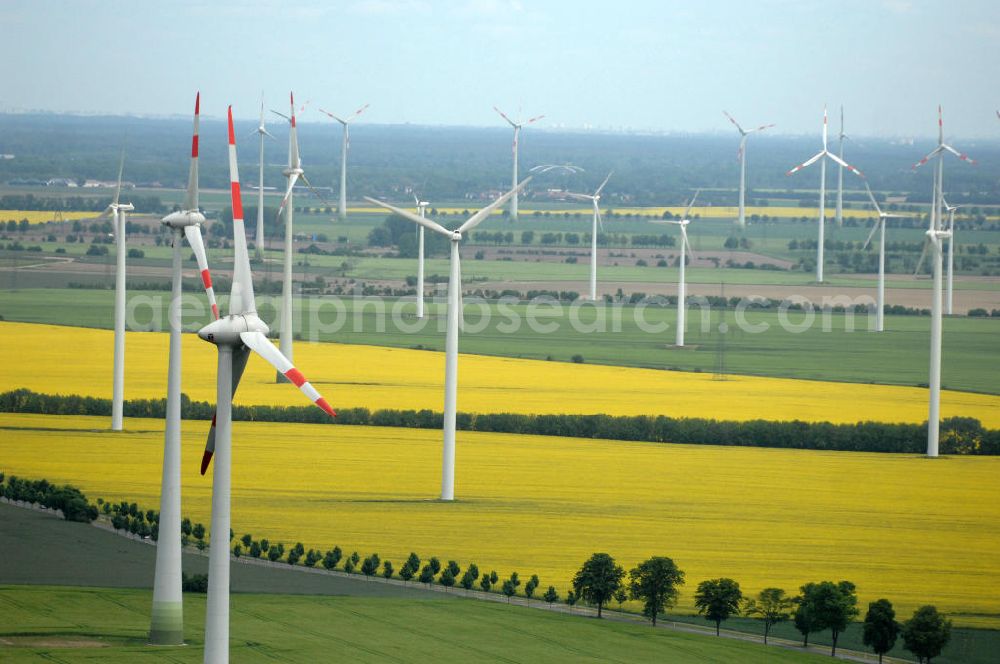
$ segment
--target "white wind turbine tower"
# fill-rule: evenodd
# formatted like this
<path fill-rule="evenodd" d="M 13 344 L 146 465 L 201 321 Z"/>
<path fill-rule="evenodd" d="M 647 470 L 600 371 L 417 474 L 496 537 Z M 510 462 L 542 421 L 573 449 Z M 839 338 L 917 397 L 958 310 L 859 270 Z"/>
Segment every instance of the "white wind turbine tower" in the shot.
<path fill-rule="evenodd" d="M 229 538 L 230 527 L 232 398 L 251 352 L 255 352 L 284 375 L 312 401 L 330 415 L 336 416 L 331 407 L 282 353 L 267 339 L 268 327 L 257 315 L 242 210 L 231 105 L 228 110 L 229 166 L 230 172 L 234 238 L 234 268 L 228 315 L 205 326 L 198 333 L 200 338 L 216 345 L 218 349 L 217 404 L 214 434 L 216 459 L 213 477 L 208 590 L 206 612 L 204 662 L 212 664 L 229 662 L 229 583 L 230 561 Z"/>
<path fill-rule="evenodd" d="M 294 105 L 294 96 L 290 92 L 290 115 L 286 116 L 275 111 L 273 112 L 289 121 L 289 151 L 288 166 L 283 172 L 288 181 L 287 189 L 279 207 L 279 215 L 284 213 L 285 226 L 284 231 L 284 255 L 281 312 L 280 318 L 279 343 L 282 354 L 290 360 L 293 360 L 293 332 L 292 271 L 294 255 L 293 251 L 293 215 L 294 209 L 293 190 L 299 178 L 315 192 L 305 175 L 301 165 L 297 135 L 297 129 Z M 285 378 L 279 371 L 276 377 L 277 382 L 286 382 Z"/>
<path fill-rule="evenodd" d="M 418 225 L 417 229 L 418 235 L 418 266 L 416 304 L 416 314 L 417 318 L 424 318 L 424 258 L 425 250 L 424 225 Z M 424 219 L 428 202 L 422 201 L 414 193 L 414 198 L 418 215 Z"/>
<path fill-rule="evenodd" d="M 112 404 L 112 431 L 119 431 L 123 430 L 123 407 L 125 344 L 125 318 L 126 260 L 125 237 L 126 213 L 135 209 L 131 203 L 120 203 L 120 199 L 125 153 L 123 148 L 121 156 L 116 191 L 111 203 L 97 218 L 112 216 L 116 245 L 116 267 L 114 313 L 113 391 Z"/>
<path fill-rule="evenodd" d="M 449 239 L 451 244 L 447 312 L 445 372 L 445 395 L 443 425 L 443 444 L 441 500 L 454 501 L 455 445 L 455 437 L 457 406 L 457 375 L 459 320 L 462 314 L 461 274 L 459 246 L 464 236 L 486 219 L 526 185 L 533 178 L 529 176 L 517 186 L 471 216 L 455 231 L 448 230 L 436 222 L 408 211 L 366 196 L 367 201 L 391 211 Z"/>
<path fill-rule="evenodd" d="M 946 151 L 971 164 L 976 162 L 946 143 L 943 134 L 943 114 L 940 104 L 938 108 L 939 139 L 938 146 L 913 166 L 914 171 L 936 157 L 937 166 L 932 195 L 932 204 L 930 216 L 930 223 L 923 251 L 917 267 L 918 273 L 928 247 L 932 248 L 933 272 L 932 314 L 929 380 L 929 404 L 927 457 L 937 457 L 939 453 L 940 393 L 941 350 L 942 346 L 942 241 L 950 237 L 950 232 L 942 229 L 943 171 L 943 162 Z"/>
<path fill-rule="evenodd" d="M 160 222 L 172 231 L 172 288 L 168 320 L 170 331 L 167 400 L 160 505 L 159 537 L 157 543 L 152 612 L 149 642 L 156 645 L 183 645 L 182 567 L 181 562 L 181 475 L 180 471 L 181 397 L 182 258 L 181 254 L 182 238 L 186 237 L 194 253 L 211 308 L 213 321 L 219 317 L 200 228 L 205 219 L 199 210 L 198 170 L 200 93 L 196 98 L 188 188 L 182 210 L 168 215 Z"/>
<path fill-rule="evenodd" d="M 820 162 L 820 182 L 818 238 L 816 276 L 817 282 L 823 283 L 824 251 L 826 176 L 826 158 L 843 167 L 847 168 L 860 177 L 864 178 L 863 174 L 857 169 L 828 151 L 828 127 L 827 110 L 824 106 L 822 137 L 822 149 L 815 155 L 806 161 L 788 171 L 785 175 L 791 175 L 809 166 L 818 161 Z"/>
<path fill-rule="evenodd" d="M 843 222 L 843 166 L 838 164 L 837 175 L 837 196 L 836 203 L 835 220 L 838 226 L 842 226 Z M 840 108 L 840 131 L 838 137 L 838 156 L 843 162 L 844 148 L 844 142 L 849 138 L 844 131 L 844 120 L 843 105 Z"/>
<path fill-rule="evenodd" d="M 746 227 L 745 214 L 746 172 L 746 156 L 747 150 L 746 146 L 750 135 L 767 129 L 776 126 L 773 124 L 768 124 L 762 125 L 748 131 L 744 130 L 738 122 L 727 112 L 723 111 L 724 114 L 737 129 L 740 133 L 741 137 L 738 150 L 737 158 L 740 164 L 739 203 L 737 224 L 742 228 Z"/>
<path fill-rule="evenodd" d="M 262 92 L 260 115 L 258 127 L 251 134 L 259 136 L 259 168 L 257 217 L 255 241 L 255 258 L 263 261 L 264 253 L 264 241 L 265 237 L 264 224 L 264 141 L 265 137 L 275 138 L 265 127 L 264 96 Z"/>
<path fill-rule="evenodd" d="M 518 216 L 518 163 L 519 135 L 522 127 L 529 125 L 545 117 L 544 115 L 539 115 L 522 122 L 521 120 L 514 121 L 496 106 L 492 107 L 513 129 L 513 137 L 512 150 L 513 156 L 512 187 L 514 194 L 510 201 L 509 215 L 511 221 L 515 221 Z"/>
<path fill-rule="evenodd" d="M 320 111 L 341 124 L 343 128 L 341 152 L 340 185 L 338 208 L 338 218 L 343 221 L 347 216 L 347 200 L 346 187 L 347 157 L 350 143 L 349 132 L 349 124 L 363 113 L 370 105 L 366 103 L 351 115 L 344 119 L 322 109 Z"/>
<path fill-rule="evenodd" d="M 612 170 L 592 195 L 566 192 L 566 196 L 576 199 L 590 201 L 592 205 L 593 215 L 592 221 L 590 287 L 590 297 L 591 301 L 597 301 L 597 248 L 598 226 L 603 230 L 603 226 L 599 206 L 602 191 L 613 173 Z"/>
<path fill-rule="evenodd" d="M 879 234 L 879 250 L 877 296 L 876 331 L 884 332 L 884 311 L 885 305 L 884 296 L 885 274 L 885 240 L 886 220 L 890 218 L 899 218 L 900 215 L 890 214 L 882 211 L 866 181 L 865 186 L 869 197 L 878 217 L 862 249 L 863 250 L 868 248 L 877 230 Z"/>
<path fill-rule="evenodd" d="M 959 205 L 950 205 L 942 194 L 941 199 L 943 206 L 948 214 L 948 227 L 947 229 L 950 234 L 948 244 L 946 283 L 945 315 L 952 315 L 953 311 L 953 278 L 955 238 L 954 223 L 955 212 L 963 206 Z"/>
<path fill-rule="evenodd" d="M 683 217 L 678 220 L 654 220 L 650 223 L 674 224 L 679 226 L 681 233 L 681 246 L 678 264 L 679 268 L 677 304 L 677 328 L 675 346 L 684 348 L 684 340 L 686 324 L 686 284 L 685 265 L 688 258 L 694 261 L 686 229 L 690 221 L 690 212 L 701 190 L 694 193 L 694 195 L 685 210 Z"/>

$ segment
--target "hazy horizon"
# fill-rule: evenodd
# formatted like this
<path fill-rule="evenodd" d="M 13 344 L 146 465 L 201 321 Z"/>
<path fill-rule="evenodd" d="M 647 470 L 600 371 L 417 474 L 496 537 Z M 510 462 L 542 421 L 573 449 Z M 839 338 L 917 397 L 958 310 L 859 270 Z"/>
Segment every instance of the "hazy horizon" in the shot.
<path fill-rule="evenodd" d="M 5 86 L 0 93 L 0 111 L 153 117 L 188 116 L 196 89 L 202 91 L 204 115 L 221 118 L 230 102 L 240 119 L 257 117 L 263 87 L 269 108 L 287 109 L 287 90 L 295 90 L 298 104 L 313 101 L 303 122 L 320 122 L 317 106 L 344 115 L 369 102 L 360 123 L 454 127 L 503 127 L 494 104 L 513 116 L 545 115 L 538 128 L 692 134 L 736 132 L 721 113 L 726 108 L 746 127 L 775 122 L 774 134 L 819 134 L 824 102 L 830 106 L 831 137 L 839 130 L 839 106 L 843 104 L 848 135 L 924 140 L 936 135 L 936 106 L 944 105 L 946 135 L 974 138 L 1000 137 L 999 99 L 987 78 L 1000 59 L 1000 4 L 980 0 L 943 4 L 916 0 L 844 1 L 834 6 L 766 0 L 751 7 L 735 2 L 636 2 L 614 8 L 555 0 L 468 0 L 451 4 L 424 0 L 354 0 L 331 6 L 317 2 L 174 3 L 138 8 L 119 2 L 35 2 L 8 0 L 0 9 L 12 56 L 0 63 Z"/>

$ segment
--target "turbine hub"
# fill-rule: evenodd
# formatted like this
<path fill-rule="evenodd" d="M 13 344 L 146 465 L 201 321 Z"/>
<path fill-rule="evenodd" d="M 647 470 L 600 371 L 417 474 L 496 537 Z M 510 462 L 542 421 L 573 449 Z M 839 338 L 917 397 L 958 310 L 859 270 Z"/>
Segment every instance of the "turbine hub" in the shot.
<path fill-rule="evenodd" d="M 287 177 L 294 175 L 301 175 L 304 173 L 303 169 L 297 167 L 295 168 L 287 168 L 282 171 L 283 175 Z"/>

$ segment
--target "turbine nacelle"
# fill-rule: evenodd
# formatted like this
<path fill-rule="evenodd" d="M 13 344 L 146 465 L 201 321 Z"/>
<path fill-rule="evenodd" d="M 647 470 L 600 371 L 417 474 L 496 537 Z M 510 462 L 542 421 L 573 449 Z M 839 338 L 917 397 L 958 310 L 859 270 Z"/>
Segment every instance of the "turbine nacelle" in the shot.
<path fill-rule="evenodd" d="M 287 168 L 282 171 L 282 174 L 287 177 L 294 176 L 292 175 L 301 177 L 304 173 L 303 169 L 299 167 L 294 168 Z"/>
<path fill-rule="evenodd" d="M 205 217 L 200 211 L 194 210 L 188 211 L 180 211 L 174 212 L 168 215 L 161 220 L 161 224 L 170 228 L 177 229 L 182 229 L 189 226 L 199 226 L 205 222 Z"/>
<path fill-rule="evenodd" d="M 254 313 L 247 313 L 227 316 L 214 321 L 205 326 L 198 331 L 198 335 L 201 339 L 219 346 L 227 346 L 235 348 L 241 346 L 243 342 L 240 335 L 247 332 L 259 332 L 265 336 L 269 334 L 269 327 Z"/>

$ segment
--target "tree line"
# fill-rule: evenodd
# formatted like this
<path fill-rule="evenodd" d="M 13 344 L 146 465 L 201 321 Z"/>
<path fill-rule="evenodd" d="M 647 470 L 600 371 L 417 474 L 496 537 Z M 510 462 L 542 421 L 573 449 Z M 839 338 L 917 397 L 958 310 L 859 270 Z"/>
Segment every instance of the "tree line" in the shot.
<path fill-rule="evenodd" d="M 65 520 L 88 523 L 97 518 L 97 508 L 89 503 L 84 493 L 79 489 L 70 485 L 59 485 L 53 484 L 44 479 L 38 480 L 26 480 L 12 475 L 5 480 L 5 474 L 0 471 L 0 498 L 5 498 L 10 501 L 41 505 L 46 508 L 61 511 Z"/>
<path fill-rule="evenodd" d="M 691 444 L 920 454 L 926 449 L 927 424 L 868 422 L 845 424 L 821 422 L 755 420 L 731 421 L 700 418 L 676 418 L 663 415 L 627 416 L 565 414 L 467 413 L 457 414 L 457 429 L 467 431 L 557 436 L 660 443 Z M 338 409 L 338 419 L 331 421 L 322 411 L 310 406 L 233 405 L 233 419 L 251 421 L 379 426 L 407 428 L 436 429 L 441 427 L 442 413 L 428 409 L 420 410 L 350 408 Z M 0 412 L 69 415 L 108 416 L 111 411 L 111 399 L 73 395 L 49 395 L 21 389 L 0 393 Z M 940 421 L 940 444 L 942 453 L 962 455 L 1000 455 L 1000 429 L 986 429 L 977 418 L 951 417 Z M 129 417 L 160 418 L 165 417 L 165 399 L 136 399 L 124 401 L 124 414 Z M 214 414 L 214 405 L 204 401 L 194 401 L 182 394 L 182 415 L 185 419 L 210 420 Z"/>

